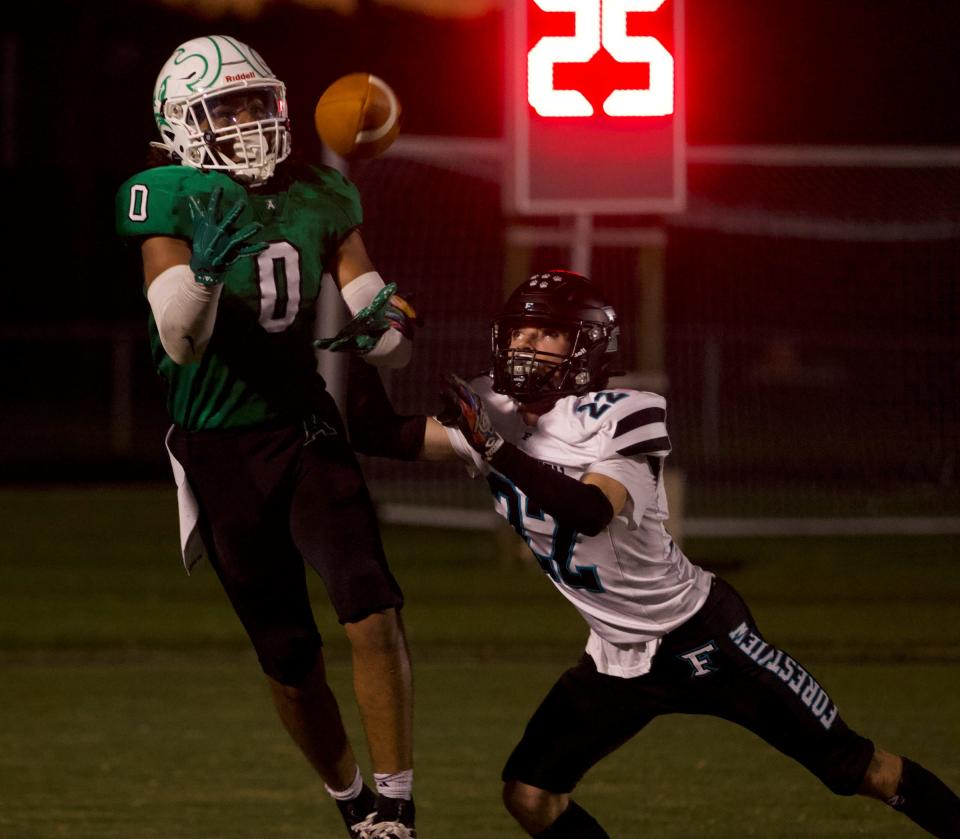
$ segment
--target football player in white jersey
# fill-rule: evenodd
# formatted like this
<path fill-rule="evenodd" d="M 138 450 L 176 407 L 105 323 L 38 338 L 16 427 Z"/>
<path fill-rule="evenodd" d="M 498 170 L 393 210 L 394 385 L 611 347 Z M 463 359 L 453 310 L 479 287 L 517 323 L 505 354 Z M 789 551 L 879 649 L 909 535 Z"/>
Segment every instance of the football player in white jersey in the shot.
<path fill-rule="evenodd" d="M 617 316 L 588 278 L 557 269 L 532 276 L 513 293 L 493 325 L 493 371 L 468 382 L 451 375 L 447 407 L 438 418 L 397 417 L 387 403 L 356 405 L 358 416 L 390 417 L 393 431 L 356 426 L 355 445 L 371 454 L 390 455 L 390 437 L 400 440 L 425 429 L 421 459 L 463 458 L 471 474 L 487 479 L 497 509 L 523 538 L 556 589 L 578 609 L 590 628 L 584 656 L 560 678 L 533 715 L 503 771 L 505 807 L 531 836 L 547 839 L 597 839 L 609 836 L 594 818 L 571 799 L 572 790 L 591 766 L 635 735 L 656 716 L 670 712 L 709 714 L 741 724 L 805 766 L 836 794 L 862 794 L 885 801 L 937 836 L 960 836 L 960 799 L 931 773 L 910 760 L 879 749 L 847 726 L 825 689 L 796 660 L 764 640 L 743 599 L 728 583 L 690 562 L 663 526 L 668 516 L 662 465 L 670 450 L 663 396 L 607 385 L 618 336 Z M 395 448 L 410 453 L 409 440 Z"/>

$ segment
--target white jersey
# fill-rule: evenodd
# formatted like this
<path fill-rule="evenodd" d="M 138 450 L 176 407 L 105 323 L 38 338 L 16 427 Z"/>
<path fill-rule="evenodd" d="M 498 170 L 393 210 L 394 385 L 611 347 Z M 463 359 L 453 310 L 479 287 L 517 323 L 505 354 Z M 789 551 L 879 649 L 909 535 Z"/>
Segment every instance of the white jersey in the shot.
<path fill-rule="evenodd" d="M 457 453 L 468 462 L 470 474 L 487 478 L 498 510 L 527 542 L 538 561 L 559 591 L 578 609 L 592 630 L 586 647 L 600 672 L 627 678 L 647 672 L 661 637 L 690 618 L 706 601 L 712 575 L 690 562 L 664 528 L 668 512 L 661 467 L 670 447 L 665 424 L 666 402 L 659 394 L 616 388 L 561 398 L 533 427 L 525 425 L 512 398 L 493 392 L 491 376 L 481 376 L 469 383 L 483 400 L 496 431 L 526 454 L 576 480 L 588 472 L 609 476 L 624 486 L 629 496 L 623 509 L 599 535 L 589 537 L 559 523 L 536 506 L 520 489 L 485 463 L 455 428 L 446 430 Z"/>

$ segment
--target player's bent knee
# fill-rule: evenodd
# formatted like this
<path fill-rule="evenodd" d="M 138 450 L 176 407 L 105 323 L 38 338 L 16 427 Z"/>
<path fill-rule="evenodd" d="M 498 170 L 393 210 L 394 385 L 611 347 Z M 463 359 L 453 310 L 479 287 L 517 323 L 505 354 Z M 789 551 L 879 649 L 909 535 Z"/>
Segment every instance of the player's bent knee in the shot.
<path fill-rule="evenodd" d="M 403 631 L 398 614 L 394 608 L 384 610 L 371 613 L 355 621 L 345 623 L 344 627 L 348 638 L 352 646 L 356 650 L 371 652 L 390 652 L 403 642 Z"/>
<path fill-rule="evenodd" d="M 566 806 L 568 796 L 556 794 L 515 780 L 505 782 L 502 792 L 503 802 L 509 813 L 523 826 L 529 830 L 540 830 L 552 823 Z"/>
<path fill-rule="evenodd" d="M 321 647 L 319 635 L 288 635 L 281 638 L 272 638 L 268 641 L 257 645 L 257 654 L 263 672 L 279 684 L 294 688 L 302 686 L 315 668 Z"/>
<path fill-rule="evenodd" d="M 502 800 L 508 812 L 517 817 L 528 815 L 536 811 L 539 802 L 536 796 L 530 793 L 533 788 L 514 781 L 506 781 L 502 790 Z"/>

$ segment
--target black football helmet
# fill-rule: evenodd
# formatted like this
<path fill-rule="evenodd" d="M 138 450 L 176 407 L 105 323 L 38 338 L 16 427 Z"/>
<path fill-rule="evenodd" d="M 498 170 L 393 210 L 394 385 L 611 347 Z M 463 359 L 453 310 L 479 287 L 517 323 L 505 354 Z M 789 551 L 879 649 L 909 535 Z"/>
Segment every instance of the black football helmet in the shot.
<path fill-rule="evenodd" d="M 606 303 L 598 289 L 585 276 L 565 270 L 551 270 L 533 275 L 511 294 L 492 326 L 492 344 L 494 379 L 493 390 L 525 403 L 574 394 L 581 394 L 605 387 L 618 344 L 619 328 L 614 309 Z M 569 334 L 571 348 L 566 356 L 525 348 L 510 348 L 512 331 L 521 327 L 554 327 Z"/>

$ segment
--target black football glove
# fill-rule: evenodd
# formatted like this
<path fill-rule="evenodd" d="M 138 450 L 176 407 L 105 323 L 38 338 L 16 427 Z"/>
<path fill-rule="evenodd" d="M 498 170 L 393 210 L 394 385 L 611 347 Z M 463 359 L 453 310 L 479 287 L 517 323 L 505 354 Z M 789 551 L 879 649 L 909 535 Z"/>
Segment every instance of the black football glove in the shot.
<path fill-rule="evenodd" d="M 437 416 L 438 421 L 447 426 L 457 427 L 470 446 L 475 450 L 488 462 L 505 442 L 502 436 L 494 430 L 488 414 L 481 399 L 467 382 L 454 374 L 448 374 L 445 378 L 448 388 L 441 394 L 444 400 L 444 408 Z"/>
<path fill-rule="evenodd" d="M 188 196 L 188 205 L 193 225 L 192 253 L 189 265 L 197 282 L 206 286 L 212 286 L 223 282 L 225 272 L 231 264 L 241 258 L 258 253 L 267 247 L 266 243 L 243 245 L 244 241 L 257 233 L 262 227 L 261 223 L 254 222 L 230 234 L 229 229 L 242 212 L 245 205 L 243 200 L 238 200 L 223 217 L 219 219 L 219 206 L 222 195 L 222 187 L 214 188 L 205 206 L 194 196 Z"/>

